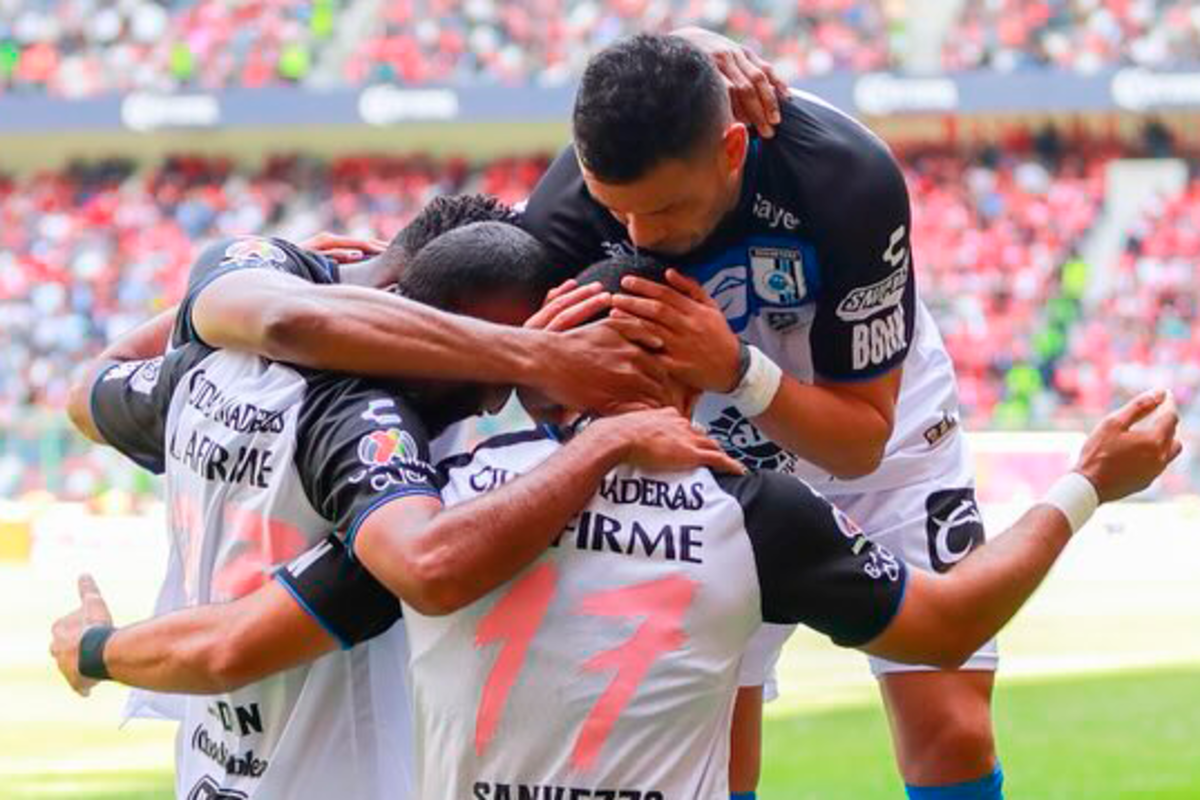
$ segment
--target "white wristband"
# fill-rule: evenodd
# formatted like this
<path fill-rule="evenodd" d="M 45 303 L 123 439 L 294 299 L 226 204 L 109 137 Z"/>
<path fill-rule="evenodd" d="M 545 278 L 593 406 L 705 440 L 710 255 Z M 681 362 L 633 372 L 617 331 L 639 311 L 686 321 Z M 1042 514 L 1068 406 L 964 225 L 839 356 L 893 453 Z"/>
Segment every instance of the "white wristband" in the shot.
<path fill-rule="evenodd" d="M 752 418 L 762 414 L 771 404 L 780 386 L 782 379 L 782 369 L 756 347 L 749 345 L 750 363 L 744 376 L 734 391 L 724 395 L 745 417 Z"/>
<path fill-rule="evenodd" d="M 1041 501 L 1059 510 L 1067 518 L 1073 535 L 1088 521 L 1099 505 L 1099 498 L 1095 488 L 1089 479 L 1077 472 L 1069 472 L 1058 479 Z"/>

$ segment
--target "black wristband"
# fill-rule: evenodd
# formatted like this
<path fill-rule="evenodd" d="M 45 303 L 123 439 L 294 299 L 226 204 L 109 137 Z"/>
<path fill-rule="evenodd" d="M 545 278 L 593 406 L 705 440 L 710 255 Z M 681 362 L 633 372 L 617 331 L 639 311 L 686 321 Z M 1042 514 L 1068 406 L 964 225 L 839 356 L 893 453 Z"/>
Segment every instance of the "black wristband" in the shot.
<path fill-rule="evenodd" d="M 748 344 L 739 338 L 739 360 L 736 380 L 734 384 L 733 390 L 736 390 L 741 384 L 749 370 L 751 363 L 751 352 Z"/>
<path fill-rule="evenodd" d="M 78 670 L 81 676 L 95 680 L 109 680 L 110 676 L 104 661 L 104 650 L 109 638 L 115 633 L 115 627 L 108 625 L 97 625 L 88 628 L 82 635 L 80 642 L 78 660 Z"/>

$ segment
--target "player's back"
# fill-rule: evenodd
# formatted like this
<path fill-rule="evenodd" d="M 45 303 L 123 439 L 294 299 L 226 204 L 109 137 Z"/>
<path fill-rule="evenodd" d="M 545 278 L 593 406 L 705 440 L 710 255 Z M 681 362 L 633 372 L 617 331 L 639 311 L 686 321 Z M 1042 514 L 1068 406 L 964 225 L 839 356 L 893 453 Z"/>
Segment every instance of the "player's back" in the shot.
<path fill-rule="evenodd" d="M 851 553 L 857 535 L 837 528 L 830 506 L 787 475 L 715 476 L 707 470 L 652 475 L 624 466 L 607 475 L 597 495 L 539 560 L 495 592 L 457 613 L 433 619 L 406 608 L 422 796 L 490 800 L 598 798 L 645 800 L 727 797 L 728 730 L 744 647 L 763 621 L 807 621 L 844 639 L 868 638 L 891 612 L 901 568 L 867 544 Z M 466 502 L 534 468 L 560 445 L 533 433 L 501 437 L 444 466 L 446 503 Z M 835 617 L 836 625 L 820 625 L 831 613 L 808 595 L 780 598 L 783 577 L 797 582 L 796 555 L 807 526 L 820 527 L 812 536 L 838 552 L 837 570 L 814 576 L 813 587 L 859 587 L 874 600 Z M 881 568 L 878 579 L 861 571 L 874 557 Z M 829 565 L 834 561 L 817 553 L 811 563 Z"/>
<path fill-rule="evenodd" d="M 168 526 L 182 572 L 181 607 L 234 600 L 260 587 L 276 569 L 339 529 L 344 530 L 372 506 L 398 490 L 434 489 L 421 430 L 401 399 L 364 380 L 304 371 L 257 357 L 190 343 L 174 350 L 157 363 L 150 378 L 113 374 L 113 388 L 98 391 L 97 404 L 126 408 L 130 419 L 99 419 L 110 442 L 135 441 L 135 431 L 124 438 L 120 428 L 139 417 L 159 427 L 145 441 L 158 440 L 167 486 Z M 383 764 L 375 741 L 402 739 L 409 724 L 403 675 L 395 670 L 396 646 L 403 648 L 403 638 L 383 637 L 353 649 L 335 651 L 317 660 L 225 694 L 186 698 L 177 743 L 177 794 L 190 800 L 231 797 L 276 798 L 315 797 L 344 791 L 355 797 L 406 797 L 404 757 Z M 141 412 L 140 393 L 156 411 Z"/>

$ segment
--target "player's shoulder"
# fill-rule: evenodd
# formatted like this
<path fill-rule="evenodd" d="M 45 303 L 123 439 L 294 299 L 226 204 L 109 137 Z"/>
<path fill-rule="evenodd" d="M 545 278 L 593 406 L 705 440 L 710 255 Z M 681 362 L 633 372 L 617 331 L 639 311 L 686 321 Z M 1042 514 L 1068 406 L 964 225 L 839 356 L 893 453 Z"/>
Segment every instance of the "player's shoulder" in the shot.
<path fill-rule="evenodd" d="M 553 254 L 572 273 L 562 275 L 564 279 L 604 256 L 607 249 L 618 246 L 627 238 L 623 229 L 588 192 L 574 149 L 572 145 L 564 149 L 551 164 L 529 197 L 521 215 L 521 226 L 550 249 Z"/>
<path fill-rule="evenodd" d="M 870 203 L 877 192 L 904 189 L 903 174 L 896 159 L 885 142 L 862 123 L 815 95 L 793 90 L 791 97 L 781 106 L 782 120 L 774 138 L 762 141 L 770 165 L 765 177 L 786 175 L 796 189 L 815 202 L 807 204 L 811 213 L 819 213 L 823 209 L 844 209 L 846 205 Z"/>
<path fill-rule="evenodd" d="M 805 517 L 817 512 L 825 512 L 829 503 L 805 482 L 793 476 L 773 471 L 760 471 L 739 475 L 713 473 L 715 481 L 721 490 L 739 503 L 745 516 L 747 529 L 752 532 L 760 531 L 790 522 L 789 528 L 803 521 Z"/>
<path fill-rule="evenodd" d="M 317 429 L 329 430 L 335 427 L 354 430 L 394 429 L 416 438 L 422 449 L 426 449 L 430 436 L 430 430 L 408 392 L 398 383 L 340 373 L 333 373 L 314 370 L 298 369 L 306 384 L 300 415 L 301 431 Z"/>

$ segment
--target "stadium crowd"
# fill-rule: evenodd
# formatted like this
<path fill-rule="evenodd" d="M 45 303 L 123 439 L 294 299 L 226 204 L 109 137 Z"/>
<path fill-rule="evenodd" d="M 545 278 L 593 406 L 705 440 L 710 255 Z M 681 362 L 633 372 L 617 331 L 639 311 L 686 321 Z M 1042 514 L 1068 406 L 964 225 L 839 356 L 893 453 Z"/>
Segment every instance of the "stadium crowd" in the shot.
<path fill-rule="evenodd" d="M 693 23 L 731 35 L 771 59 L 784 79 L 793 81 L 838 70 L 862 72 L 900 68 L 912 6 L 907 0 L 805 0 L 801 2 L 706 0 L 535 0 L 528 2 L 417 0 L 377 3 L 372 0 L 245 0 L 120 0 L 0 0 L 0 93 L 45 93 L 74 99 L 112 91 L 206 89 L 300 83 L 308 85 L 447 82 L 560 83 L 578 74 L 588 54 L 633 30 L 667 30 Z M 1130 64 L 1154 68 L 1200 61 L 1200 9 L 1187 0 L 968 0 L 945 31 L 941 62 L 950 71 L 983 68 L 1006 70 L 1043 66 L 1088 70 Z"/>
<path fill-rule="evenodd" d="M 1010 148 L 986 148 L 976 153 L 929 149 L 903 154 L 914 207 L 914 243 L 923 296 L 937 319 L 957 367 L 965 417 L 970 428 L 1049 428 L 1095 418 L 1144 385 L 1166 383 L 1182 387 L 1181 402 L 1200 411 L 1200 321 L 1190 287 L 1200 246 L 1200 181 L 1182 197 L 1153 210 L 1129 242 L 1111 290 L 1090 314 L 1083 311 L 1089 269 L 1077 255 L 1077 247 L 1096 219 L 1103 199 L 1103 167 L 1115 153 L 1107 147 L 1061 148 L 1061 143 L 1032 141 Z M 181 297 L 188 263 L 199 241 L 258 230 L 298 240 L 321 230 L 389 237 L 425 202 L 437 193 L 480 190 L 514 202 L 526 196 L 547 164 L 545 156 L 502 159 L 480 166 L 455 158 L 359 156 L 325 162 L 301 156 L 278 156 L 252 172 L 217 158 L 175 157 L 144 173 L 122 160 L 75 165 L 61 172 L 0 181 L 0 427 L 14 428 L 28 408 L 60 409 L 72 367 L 114 336 Z"/>

